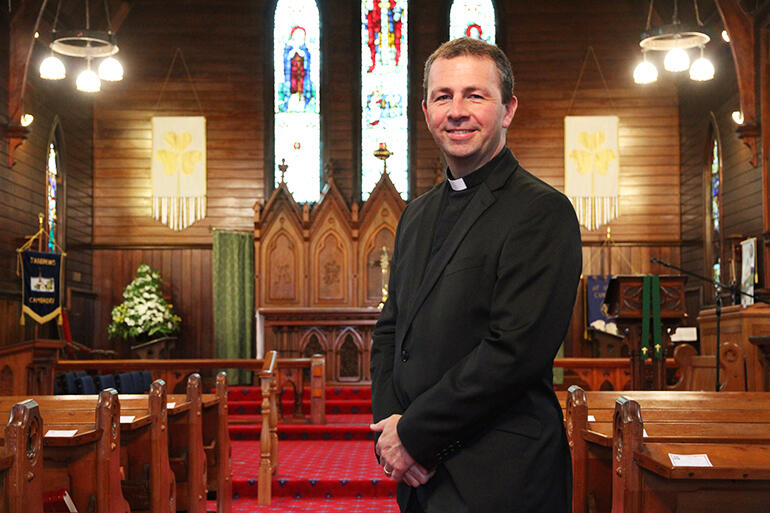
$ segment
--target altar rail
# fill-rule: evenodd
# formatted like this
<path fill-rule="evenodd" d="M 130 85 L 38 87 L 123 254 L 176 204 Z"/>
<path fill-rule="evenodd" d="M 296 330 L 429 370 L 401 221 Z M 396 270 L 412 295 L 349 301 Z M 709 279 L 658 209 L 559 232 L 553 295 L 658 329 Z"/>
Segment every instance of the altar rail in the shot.
<path fill-rule="evenodd" d="M 569 357 L 565 358 L 555 358 L 554 363 L 554 368 L 563 368 L 566 372 L 562 389 L 570 385 L 579 383 L 584 389 L 596 391 L 601 390 L 629 390 L 631 386 L 631 367 L 629 358 L 578 358 Z M 672 358 L 667 358 L 666 363 L 666 369 L 679 369 L 679 364 Z"/>
<path fill-rule="evenodd" d="M 171 394 L 179 386 L 183 388 L 188 376 L 203 369 L 215 370 L 233 368 L 246 369 L 259 374 L 263 369 L 264 359 L 178 359 L 156 360 L 126 359 L 122 360 L 59 360 L 54 367 L 56 372 L 67 372 L 83 370 L 105 373 L 125 372 L 139 370 L 150 370 L 154 379 L 164 379 Z M 325 424 L 325 361 L 323 356 L 315 355 L 308 358 L 277 358 L 276 390 L 279 396 L 284 387 L 291 386 L 300 391 L 307 385 L 310 389 L 310 415 L 309 422 L 316 424 Z M 294 417 L 304 417 L 302 411 L 301 394 L 294 394 L 295 399 Z M 307 382 L 305 370 L 309 373 L 309 384 Z M 260 383 L 257 376 L 254 383 Z"/>

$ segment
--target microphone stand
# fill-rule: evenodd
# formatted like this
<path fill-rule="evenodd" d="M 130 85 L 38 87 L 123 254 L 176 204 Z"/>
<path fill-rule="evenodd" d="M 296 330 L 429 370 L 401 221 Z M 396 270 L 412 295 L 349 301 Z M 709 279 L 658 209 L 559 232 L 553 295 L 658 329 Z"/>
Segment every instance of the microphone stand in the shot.
<path fill-rule="evenodd" d="M 750 297 L 755 301 L 770 304 L 767 300 L 755 296 L 744 291 L 736 284 L 726 285 L 720 282 L 686 270 L 657 258 L 651 256 L 650 261 L 668 268 L 676 270 L 686 275 L 691 276 L 708 283 L 712 284 L 715 288 L 715 306 L 716 328 L 716 382 L 715 384 L 716 392 L 720 392 L 720 329 L 722 302 L 721 293 L 723 289 L 730 290 L 732 298 L 738 298 L 742 295 Z"/>

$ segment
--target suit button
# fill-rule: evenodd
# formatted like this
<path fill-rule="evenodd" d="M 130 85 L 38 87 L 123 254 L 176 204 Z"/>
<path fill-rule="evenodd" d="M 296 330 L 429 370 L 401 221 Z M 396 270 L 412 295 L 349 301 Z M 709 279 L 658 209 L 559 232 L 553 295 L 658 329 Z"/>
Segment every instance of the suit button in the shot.
<path fill-rule="evenodd" d="M 407 350 L 405 350 L 405 349 L 401 351 L 401 361 L 403 362 L 407 362 L 409 358 L 409 354 Z"/>

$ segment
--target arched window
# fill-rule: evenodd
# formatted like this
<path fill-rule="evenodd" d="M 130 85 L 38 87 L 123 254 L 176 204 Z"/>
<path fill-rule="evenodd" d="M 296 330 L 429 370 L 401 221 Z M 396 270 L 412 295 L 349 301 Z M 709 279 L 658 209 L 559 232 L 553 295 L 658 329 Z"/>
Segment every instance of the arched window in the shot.
<path fill-rule="evenodd" d="M 282 162 L 289 166 L 285 181 L 295 200 L 299 202 L 317 201 L 320 194 L 321 159 L 320 148 L 320 42 L 320 27 L 318 7 L 315 0 L 277 0 L 274 20 L 274 182 L 277 187 L 281 178 L 280 166 Z"/>
<path fill-rule="evenodd" d="M 48 252 L 56 252 L 55 241 L 61 246 L 60 222 L 59 221 L 61 208 L 60 210 L 62 188 L 59 186 L 63 182 L 60 171 L 58 146 L 54 135 L 48 146 L 48 150 L 46 164 L 46 218 L 45 225 L 48 236 Z"/>
<path fill-rule="evenodd" d="M 465 36 L 480 39 L 491 44 L 496 44 L 496 32 L 495 9 L 492 0 L 454 0 L 450 8 L 450 39 L 454 39 Z"/>
<path fill-rule="evenodd" d="M 708 140 L 707 140 L 704 176 L 704 226 L 705 230 L 704 237 L 704 251 L 706 274 L 716 281 L 722 282 L 723 238 L 722 228 L 723 220 L 722 215 L 723 211 L 722 206 L 723 179 L 722 172 L 722 148 L 719 128 L 715 115 L 710 113 L 711 120 Z M 714 297 L 714 287 L 706 287 L 706 297 Z"/>
<path fill-rule="evenodd" d="M 361 103 L 362 111 L 361 130 L 361 191 L 362 199 L 366 200 L 383 173 L 384 163 L 374 155 L 374 151 L 387 149 L 391 153 L 386 162 L 391 181 L 405 200 L 408 194 L 408 122 L 407 118 L 408 96 L 408 0 L 361 0 L 362 37 L 361 62 Z"/>
<path fill-rule="evenodd" d="M 720 151 L 719 142 L 717 137 L 713 137 L 710 155 L 710 173 L 709 177 L 710 193 L 710 228 L 712 255 L 711 256 L 710 269 L 713 280 L 717 281 L 721 281 L 721 255 L 722 251 L 721 234 L 721 197 L 722 187 L 721 178 Z"/>

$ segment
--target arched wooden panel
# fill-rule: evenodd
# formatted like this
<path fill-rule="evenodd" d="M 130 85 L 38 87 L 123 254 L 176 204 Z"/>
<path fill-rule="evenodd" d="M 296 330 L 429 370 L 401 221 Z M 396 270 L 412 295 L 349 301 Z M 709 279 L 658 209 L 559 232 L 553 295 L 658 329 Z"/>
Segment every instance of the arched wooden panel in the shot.
<path fill-rule="evenodd" d="M 338 336 L 334 344 L 335 362 L 335 377 L 338 382 L 358 382 L 364 379 L 363 367 L 364 361 L 363 357 L 364 353 L 364 349 L 361 334 L 352 328 L 345 328 Z"/>
<path fill-rule="evenodd" d="M 279 228 L 272 237 L 268 237 L 264 252 L 264 289 L 263 296 L 265 304 L 288 304 L 297 305 L 301 303 L 301 285 L 303 277 L 301 251 L 302 246 L 300 236 L 291 229 Z"/>
<path fill-rule="evenodd" d="M 338 236 L 332 231 L 327 231 L 321 238 L 316 248 L 311 274 L 314 278 L 314 304 L 330 303 L 343 304 L 347 302 L 350 275 L 349 270 L 349 261 L 344 245 Z"/>

